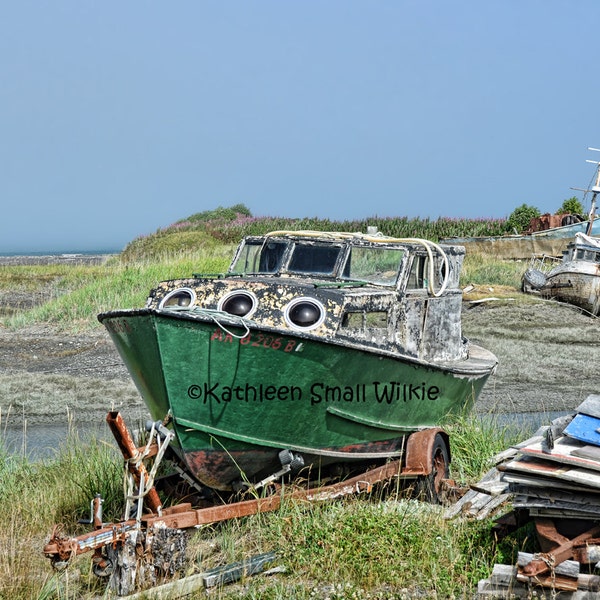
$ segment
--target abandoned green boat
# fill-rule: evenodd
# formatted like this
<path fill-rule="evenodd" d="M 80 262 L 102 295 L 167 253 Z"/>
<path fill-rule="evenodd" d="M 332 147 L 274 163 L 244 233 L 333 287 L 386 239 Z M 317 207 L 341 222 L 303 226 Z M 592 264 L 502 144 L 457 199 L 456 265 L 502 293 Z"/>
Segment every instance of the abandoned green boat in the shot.
<path fill-rule="evenodd" d="M 164 281 L 151 291 L 145 308 L 106 312 L 97 317 L 106 327 L 154 420 L 168 420 L 175 433 L 174 451 L 185 469 L 204 485 L 217 490 L 232 490 L 244 482 L 255 482 L 287 468 L 359 461 L 376 461 L 402 455 L 408 434 L 440 425 L 472 405 L 498 361 L 493 354 L 463 339 L 461 328 L 461 291 L 458 280 L 465 250 L 459 246 L 441 246 L 425 240 L 388 238 L 374 231 L 367 234 L 281 231 L 243 239 L 226 274 Z"/>

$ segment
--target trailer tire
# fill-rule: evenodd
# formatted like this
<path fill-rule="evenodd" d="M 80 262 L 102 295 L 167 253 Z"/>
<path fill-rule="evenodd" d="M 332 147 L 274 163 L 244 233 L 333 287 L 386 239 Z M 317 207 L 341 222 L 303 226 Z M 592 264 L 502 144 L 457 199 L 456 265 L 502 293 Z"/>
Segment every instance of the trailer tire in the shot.
<path fill-rule="evenodd" d="M 418 498 L 433 504 L 441 504 L 443 499 L 442 494 L 443 484 L 443 480 L 448 478 L 449 474 L 449 449 L 443 436 L 439 432 L 435 436 L 431 452 L 431 465 L 432 469 L 430 473 L 419 478 L 417 483 L 416 490 Z"/>

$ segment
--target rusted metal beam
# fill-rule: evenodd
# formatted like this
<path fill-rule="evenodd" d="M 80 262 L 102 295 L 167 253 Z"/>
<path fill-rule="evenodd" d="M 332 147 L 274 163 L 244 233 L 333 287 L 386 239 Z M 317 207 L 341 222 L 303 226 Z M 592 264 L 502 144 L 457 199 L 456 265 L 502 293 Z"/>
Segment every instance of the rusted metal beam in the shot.
<path fill-rule="evenodd" d="M 573 558 L 575 552 L 575 548 L 581 545 L 600 534 L 600 526 L 596 526 L 585 532 L 573 539 L 564 542 L 550 552 L 540 554 L 538 558 L 534 558 L 531 562 L 520 569 L 520 573 L 529 577 L 535 577 L 552 570 L 552 568 L 566 560 Z"/>
<path fill-rule="evenodd" d="M 132 474 L 136 483 L 138 486 L 141 480 L 148 481 L 149 475 L 144 465 L 140 460 L 139 464 L 132 461 L 139 455 L 140 450 L 136 445 L 120 413 L 116 411 L 112 411 L 108 413 L 106 420 L 120 449 L 127 464 L 129 470 Z M 145 501 L 150 509 L 154 512 L 159 513 L 162 509 L 162 502 L 155 488 L 151 487 L 146 493 Z"/>

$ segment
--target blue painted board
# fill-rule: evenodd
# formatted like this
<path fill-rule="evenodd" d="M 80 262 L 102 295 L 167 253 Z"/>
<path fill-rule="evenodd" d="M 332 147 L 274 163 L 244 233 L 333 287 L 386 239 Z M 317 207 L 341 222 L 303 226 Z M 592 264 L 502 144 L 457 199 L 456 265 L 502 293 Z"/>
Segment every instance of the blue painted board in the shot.
<path fill-rule="evenodd" d="M 600 446 L 600 418 L 590 416 L 583 414 L 577 414 L 565 429 L 563 433 L 570 437 L 593 445 Z"/>

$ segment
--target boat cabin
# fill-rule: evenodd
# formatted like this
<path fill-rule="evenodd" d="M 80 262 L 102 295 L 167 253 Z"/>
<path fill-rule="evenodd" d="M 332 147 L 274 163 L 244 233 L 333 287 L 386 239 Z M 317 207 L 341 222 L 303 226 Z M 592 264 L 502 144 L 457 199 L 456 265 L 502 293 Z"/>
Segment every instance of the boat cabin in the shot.
<path fill-rule="evenodd" d="M 427 361 L 462 360 L 468 353 L 461 332 L 461 309 L 462 293 L 459 287 L 459 276 L 465 249 L 459 246 L 441 246 L 425 240 L 412 239 L 404 240 L 375 235 L 313 232 L 275 232 L 264 236 L 247 237 L 240 244 L 227 272 L 217 276 L 196 275 L 192 278 L 162 282 L 149 296 L 147 307 L 163 310 L 215 310 L 240 319 L 249 327 L 254 323 L 271 328 L 273 335 L 289 333 L 299 337 L 324 338 L 327 342 L 413 357 Z"/>
<path fill-rule="evenodd" d="M 600 246 L 598 241 L 584 236 L 588 239 L 582 239 L 578 238 L 575 243 L 571 243 L 563 253 L 563 262 L 576 261 L 584 261 L 592 263 L 600 263 Z"/>

